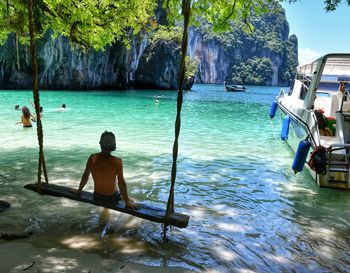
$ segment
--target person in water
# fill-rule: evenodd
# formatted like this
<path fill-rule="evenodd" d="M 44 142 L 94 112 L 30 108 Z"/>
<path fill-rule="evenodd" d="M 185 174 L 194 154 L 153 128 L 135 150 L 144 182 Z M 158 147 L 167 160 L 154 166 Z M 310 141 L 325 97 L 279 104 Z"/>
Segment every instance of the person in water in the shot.
<path fill-rule="evenodd" d="M 85 170 L 82 176 L 78 189 L 72 191 L 80 195 L 91 173 L 94 183 L 94 191 L 93 196 L 94 200 L 97 200 L 109 202 L 118 202 L 122 198 L 128 208 L 136 209 L 137 208 L 132 199 L 129 198 L 127 191 L 127 186 L 123 174 L 123 168 L 122 159 L 111 155 L 111 152 L 116 149 L 115 137 L 113 133 L 105 131 L 101 136 L 100 141 L 101 153 L 91 154 L 88 159 Z M 117 178 L 119 191 L 117 188 L 116 178 Z"/>
<path fill-rule="evenodd" d="M 43 107 L 41 106 L 39 107 L 40 117 L 42 117 Z M 29 99 L 29 101 L 33 107 L 34 109 L 35 112 L 35 105 L 31 99 Z"/>
<path fill-rule="evenodd" d="M 29 108 L 27 106 L 23 106 L 22 109 L 22 113 L 21 120 L 20 122 L 16 122 L 15 126 L 16 125 L 22 123 L 23 125 L 23 127 L 32 127 L 31 120 L 31 118 L 35 118 L 34 117 L 30 112 Z"/>

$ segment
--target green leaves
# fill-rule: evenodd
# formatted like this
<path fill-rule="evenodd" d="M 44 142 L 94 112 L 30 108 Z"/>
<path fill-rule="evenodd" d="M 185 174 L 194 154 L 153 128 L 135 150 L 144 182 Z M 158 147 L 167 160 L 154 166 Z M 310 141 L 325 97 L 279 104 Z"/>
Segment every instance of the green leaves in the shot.
<path fill-rule="evenodd" d="M 54 36 L 60 34 L 69 37 L 71 42 L 77 43 L 83 47 L 88 48 L 101 49 L 117 40 L 121 40 L 127 43 L 130 36 L 139 33 L 142 29 L 146 29 L 150 27 L 149 21 L 154 14 L 154 10 L 156 5 L 155 1 L 149 0 L 125 0 L 121 1 L 105 0 L 35 0 L 34 12 L 36 24 L 36 33 L 39 37 L 43 35 L 51 28 Z M 0 42 L 4 42 L 9 33 L 14 32 L 21 36 L 24 43 L 27 38 L 28 28 L 28 17 L 26 7 L 26 1 L 20 0 L 9 0 L 9 7 L 2 0 L 0 3 Z"/>
<path fill-rule="evenodd" d="M 271 2 L 276 2 L 270 0 L 264 1 L 266 0 L 195 0 L 192 5 L 192 11 L 191 24 L 198 26 L 204 20 L 210 23 L 214 31 L 227 31 L 231 29 L 232 24 L 243 22 L 248 31 L 253 29 L 249 19 L 252 14 L 259 14 L 268 12 L 271 6 Z M 175 22 L 179 19 L 181 7 L 180 5 L 181 1 L 175 0 L 164 1 L 170 12 L 168 15 L 171 22 Z"/>
<path fill-rule="evenodd" d="M 171 41 L 175 41 L 181 44 L 182 38 L 182 34 L 183 30 L 182 27 L 175 27 L 159 26 L 157 30 L 151 36 L 153 40 Z"/>
<path fill-rule="evenodd" d="M 163 3 L 163 7 L 167 12 L 169 22 L 175 23 L 181 21 L 182 1 L 178 0 L 64 0 L 35 0 L 34 4 L 35 28 L 37 37 L 43 36 L 50 28 L 55 36 L 59 34 L 69 37 L 70 41 L 86 48 L 102 49 L 117 40 L 123 41 L 126 45 L 131 37 L 143 30 L 148 30 L 154 27 L 155 10 L 158 3 Z M 209 22 L 213 31 L 229 31 L 233 25 L 241 24 L 242 28 L 250 32 L 254 29 L 251 18 L 254 14 L 262 14 L 273 10 L 280 12 L 277 3 L 283 0 L 192 0 L 191 24 L 199 26 L 204 21 Z M 0 2 L 0 43 L 4 43 L 8 35 L 13 31 L 19 35 L 21 44 L 28 40 L 28 27 L 27 0 L 7 0 Z M 330 11 L 336 9 L 342 0 L 324 0 L 326 10 Z M 288 2 L 294 2 L 297 0 L 284 0 Z M 350 4 L 350 0 L 346 0 L 347 4 Z"/>

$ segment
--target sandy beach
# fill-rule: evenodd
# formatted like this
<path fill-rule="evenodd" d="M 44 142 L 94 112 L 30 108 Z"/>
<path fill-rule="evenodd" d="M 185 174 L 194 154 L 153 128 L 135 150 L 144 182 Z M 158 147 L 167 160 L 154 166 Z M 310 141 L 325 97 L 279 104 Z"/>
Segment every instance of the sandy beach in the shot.
<path fill-rule="evenodd" d="M 102 273 L 106 272 L 111 273 L 159 273 L 163 272 L 176 273 L 190 273 L 196 271 L 193 271 L 177 267 L 159 267 L 147 266 L 129 263 L 108 259 L 103 259 L 97 254 L 85 253 L 81 251 L 73 249 L 43 248 L 38 248 L 23 240 L 19 240 L 15 242 L 5 242 L 0 244 L 0 251 L 1 255 L 0 262 L 0 272 L 6 273 L 21 272 L 33 273 L 44 272 L 56 273 L 61 272 Z"/>

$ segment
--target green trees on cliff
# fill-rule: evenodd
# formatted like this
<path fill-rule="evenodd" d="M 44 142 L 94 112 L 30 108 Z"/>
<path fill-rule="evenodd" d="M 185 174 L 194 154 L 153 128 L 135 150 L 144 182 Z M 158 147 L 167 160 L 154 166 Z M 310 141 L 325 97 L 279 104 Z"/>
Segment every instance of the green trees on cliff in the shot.
<path fill-rule="evenodd" d="M 246 62 L 238 63 L 240 64 L 232 66 L 232 81 L 237 84 L 245 84 L 247 83 L 253 85 L 265 85 L 265 83 L 271 80 L 271 76 L 273 72 L 272 63 L 270 58 L 262 57 L 264 58 L 254 57 Z"/>

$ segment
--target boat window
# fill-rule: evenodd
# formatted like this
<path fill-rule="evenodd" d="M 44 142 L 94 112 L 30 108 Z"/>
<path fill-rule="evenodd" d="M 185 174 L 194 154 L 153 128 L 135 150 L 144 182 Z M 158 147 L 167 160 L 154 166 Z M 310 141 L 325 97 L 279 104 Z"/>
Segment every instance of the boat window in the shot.
<path fill-rule="evenodd" d="M 299 99 L 304 100 L 306 96 L 308 89 L 308 87 L 301 81 L 297 79 L 295 79 L 292 85 L 290 91 L 289 89 L 288 95 L 292 96 Z"/>
<path fill-rule="evenodd" d="M 293 92 L 295 81 L 293 81 L 288 92 L 288 96 L 291 96 Z"/>
<path fill-rule="evenodd" d="M 338 90 L 338 86 L 339 86 L 338 82 L 334 81 L 328 81 L 324 79 L 322 79 L 319 83 L 317 90 L 325 92 L 336 91 Z"/>
<path fill-rule="evenodd" d="M 302 84 L 300 94 L 300 99 L 303 100 L 305 99 L 308 89 L 308 87 L 306 85 Z"/>

